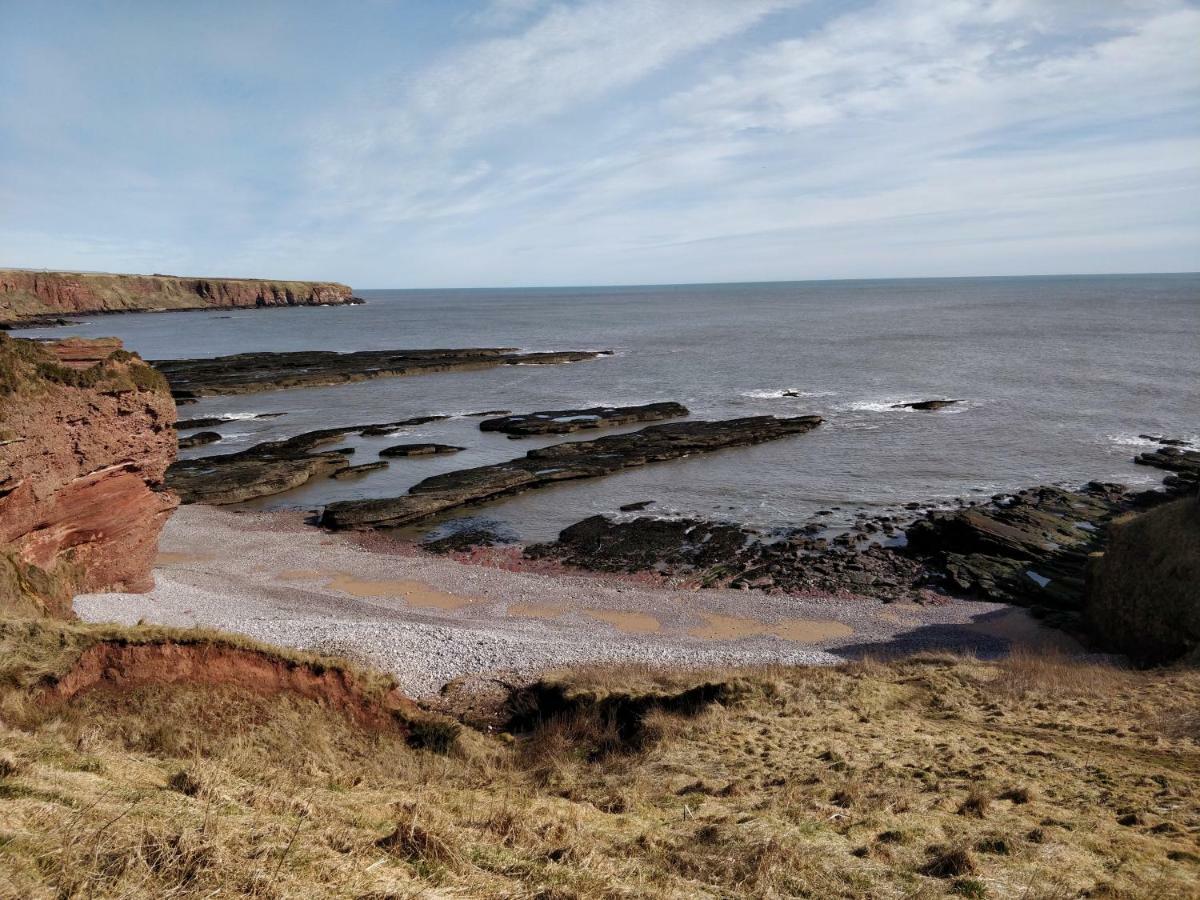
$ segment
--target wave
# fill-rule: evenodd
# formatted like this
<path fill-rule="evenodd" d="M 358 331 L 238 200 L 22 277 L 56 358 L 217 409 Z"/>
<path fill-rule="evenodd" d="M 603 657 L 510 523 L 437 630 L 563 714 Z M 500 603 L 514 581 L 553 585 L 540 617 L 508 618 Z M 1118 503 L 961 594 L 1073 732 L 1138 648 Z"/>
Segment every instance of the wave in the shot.
<path fill-rule="evenodd" d="M 842 412 L 861 412 L 920 413 L 928 414 L 928 411 L 916 410 L 902 405 L 936 398 L 925 396 L 904 395 L 881 397 L 851 401 L 837 405 L 836 410 Z M 955 398 L 956 402 L 935 412 L 940 415 L 950 415 L 963 412 L 976 407 L 984 401 Z"/>
<path fill-rule="evenodd" d="M 1157 441 L 1134 434 L 1119 434 L 1117 435 L 1107 435 L 1105 439 L 1110 443 L 1123 447 L 1132 447 L 1150 450 L 1161 449 L 1164 445 Z M 1180 435 L 1168 434 L 1164 437 L 1181 439 L 1193 445 L 1200 442 L 1200 435 Z"/>
<path fill-rule="evenodd" d="M 790 388 L 755 390 L 744 392 L 740 396 L 752 399 L 785 399 L 822 397 L 835 396 L 837 392 L 831 391 L 804 391 Z"/>

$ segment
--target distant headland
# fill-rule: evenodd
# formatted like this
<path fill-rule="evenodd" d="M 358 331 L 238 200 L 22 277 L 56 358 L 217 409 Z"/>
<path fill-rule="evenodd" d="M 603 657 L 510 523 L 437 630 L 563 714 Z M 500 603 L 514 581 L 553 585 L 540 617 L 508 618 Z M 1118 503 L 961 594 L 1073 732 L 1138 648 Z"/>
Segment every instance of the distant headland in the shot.
<path fill-rule="evenodd" d="M 182 277 L 158 274 L 148 275 L 5 269 L 0 269 L 0 323 L 12 323 L 75 314 L 219 308 L 312 305 L 340 305 L 362 302 L 345 283 L 328 282 L 229 278 Z"/>

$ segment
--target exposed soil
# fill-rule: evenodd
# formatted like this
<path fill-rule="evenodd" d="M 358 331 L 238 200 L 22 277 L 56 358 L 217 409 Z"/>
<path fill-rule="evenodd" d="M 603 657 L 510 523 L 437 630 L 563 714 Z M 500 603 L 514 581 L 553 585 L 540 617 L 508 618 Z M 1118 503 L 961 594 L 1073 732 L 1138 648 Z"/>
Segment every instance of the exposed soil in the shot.
<path fill-rule="evenodd" d="M 368 698 L 351 675 L 340 669 L 298 663 L 258 651 L 212 643 L 183 644 L 172 642 L 126 643 L 105 641 L 86 649 L 72 669 L 44 693 L 47 700 L 66 702 L 87 691 L 109 688 L 123 690 L 145 685 L 232 686 L 266 696 L 289 693 L 326 704 L 366 727 L 406 729 L 406 715 L 417 711 L 415 706 L 395 689 L 378 700 Z"/>

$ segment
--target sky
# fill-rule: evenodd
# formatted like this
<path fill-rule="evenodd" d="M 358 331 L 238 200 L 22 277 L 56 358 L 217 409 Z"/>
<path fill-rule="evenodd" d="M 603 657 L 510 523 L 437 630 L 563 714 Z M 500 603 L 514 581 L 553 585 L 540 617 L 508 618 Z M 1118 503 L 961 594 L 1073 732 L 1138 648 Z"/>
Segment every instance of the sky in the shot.
<path fill-rule="evenodd" d="M 0 1 L 0 266 L 338 280 L 359 288 L 569 285 L 1200 270 L 1200 3 L 1175 0 L 350 0 Z"/>

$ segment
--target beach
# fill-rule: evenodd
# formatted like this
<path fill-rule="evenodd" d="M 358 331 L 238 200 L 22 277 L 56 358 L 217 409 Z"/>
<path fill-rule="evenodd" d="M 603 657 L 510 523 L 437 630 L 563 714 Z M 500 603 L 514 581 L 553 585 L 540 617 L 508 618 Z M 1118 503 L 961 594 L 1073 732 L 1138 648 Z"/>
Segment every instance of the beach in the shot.
<path fill-rule="evenodd" d="M 493 675 L 515 678 L 580 663 L 633 662 L 684 668 L 751 664 L 833 664 L 852 657 L 952 648 L 985 656 L 1003 654 L 1016 646 L 1077 648 L 1065 634 L 1041 627 L 1026 611 L 996 603 L 948 599 L 932 604 L 882 603 L 875 599 L 767 594 L 758 590 L 696 589 L 650 578 L 564 571 L 524 563 L 516 551 L 482 554 L 468 562 L 430 554 L 409 543 L 353 534 L 328 534 L 305 524 L 299 513 L 233 511 L 197 505 L 180 508 L 162 532 L 153 590 L 143 594 L 108 593 L 77 596 L 74 609 L 84 621 L 200 626 L 242 633 L 273 644 L 339 654 L 386 669 L 413 696 L 430 696 L 455 679 Z"/>

